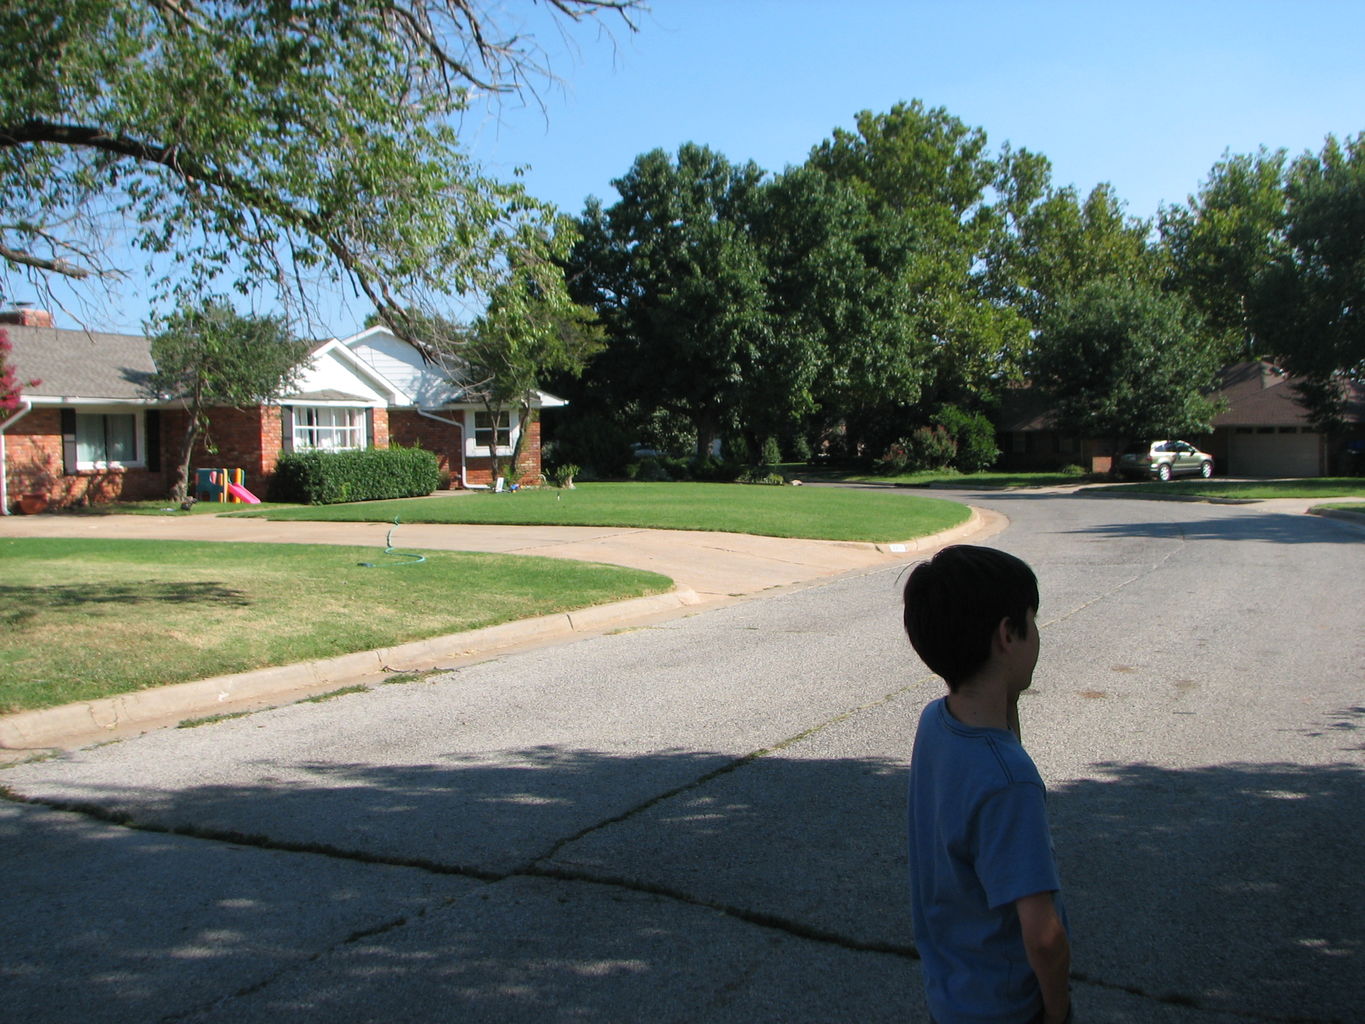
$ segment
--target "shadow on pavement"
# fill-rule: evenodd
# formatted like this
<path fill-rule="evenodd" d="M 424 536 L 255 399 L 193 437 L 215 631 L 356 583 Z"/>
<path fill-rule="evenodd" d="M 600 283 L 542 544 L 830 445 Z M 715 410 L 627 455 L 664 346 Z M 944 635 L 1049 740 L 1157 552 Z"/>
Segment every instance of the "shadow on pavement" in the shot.
<path fill-rule="evenodd" d="M 407 767 L 301 765 L 289 781 L 199 786 L 168 793 L 87 783 L 67 788 L 64 799 L 165 832 L 134 831 L 32 805 L 0 804 L 0 840 L 13 916 L 36 926 L 11 929 L 0 955 L 8 1011 L 27 1021 L 218 1020 L 783 1020 L 918 1020 L 918 973 L 906 944 L 902 765 L 883 759 L 768 756 L 718 769 L 720 754 L 678 752 L 639 756 L 543 747 L 497 765 L 453 755 L 444 763 Z M 1051 806 L 1087 1020 L 1151 1021 L 1196 1008 L 1260 1019 L 1350 1020 L 1365 1002 L 1365 892 L 1359 883 L 1365 772 L 1350 765 L 1221 765 L 1181 770 L 1139 764 L 1103 764 L 1088 778 L 1053 784 Z M 641 777 L 687 779 L 665 797 L 602 814 L 601 794 L 628 793 Z M 36 797 L 52 785 L 3 773 L 0 780 Z"/>

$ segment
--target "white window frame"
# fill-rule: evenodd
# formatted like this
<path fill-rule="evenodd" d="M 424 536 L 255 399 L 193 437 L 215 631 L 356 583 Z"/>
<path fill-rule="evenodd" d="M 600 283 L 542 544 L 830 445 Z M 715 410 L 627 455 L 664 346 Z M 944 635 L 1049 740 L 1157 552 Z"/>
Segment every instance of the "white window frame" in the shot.
<path fill-rule="evenodd" d="M 145 417 L 143 411 L 125 406 L 78 406 L 74 409 L 76 418 L 77 455 L 76 472 L 128 469 L 142 469 L 146 467 Z M 134 457 L 129 460 L 87 460 L 80 457 L 81 418 L 117 416 L 129 416 L 133 419 L 134 437 Z"/>
<path fill-rule="evenodd" d="M 466 455 L 476 457 L 489 457 L 495 454 L 506 456 L 512 455 L 516 444 L 519 425 L 511 410 L 505 409 L 498 414 L 505 420 L 505 424 L 497 429 L 506 431 L 508 441 L 507 445 L 498 445 L 495 452 L 490 445 L 482 445 L 478 443 L 478 418 L 489 416 L 486 410 L 467 410 L 466 415 Z M 485 433 L 492 428 L 484 428 Z"/>
<path fill-rule="evenodd" d="M 294 451 L 343 451 L 364 449 L 368 446 L 366 409 L 362 407 L 318 405 L 293 405 L 292 410 L 292 441 Z M 339 424 L 334 421 L 343 414 L 349 415 L 351 422 L 347 424 Z M 334 440 L 341 439 L 351 443 L 318 443 L 325 437 Z"/>

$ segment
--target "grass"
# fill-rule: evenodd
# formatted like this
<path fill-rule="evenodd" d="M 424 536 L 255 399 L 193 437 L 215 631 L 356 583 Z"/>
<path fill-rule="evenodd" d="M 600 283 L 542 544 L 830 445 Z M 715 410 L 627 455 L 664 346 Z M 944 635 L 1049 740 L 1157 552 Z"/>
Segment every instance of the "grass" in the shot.
<path fill-rule="evenodd" d="M 4 576 L 0 583 L 0 713 L 53 706 L 184 681 L 367 650 L 668 590 L 673 582 L 658 574 L 576 561 L 474 553 L 426 551 L 426 562 L 365 569 L 357 563 L 375 559 L 374 548 L 284 544 L 243 544 L 81 539 L 0 539 Z"/>
<path fill-rule="evenodd" d="M 1294 479 L 1241 481 L 1227 481 L 1196 479 L 1176 480 L 1165 483 L 1145 481 L 1092 488 L 1092 491 L 1119 492 L 1138 496 L 1147 495 L 1181 495 L 1209 498 L 1265 499 L 1282 498 L 1310 499 L 1334 497 L 1365 497 L 1365 477 L 1325 477 Z"/>
<path fill-rule="evenodd" d="M 251 511 L 236 514 L 280 520 L 345 521 L 428 523 L 596 526 L 730 532 L 779 537 L 895 543 L 934 533 L 965 522 L 971 512 L 955 502 L 909 495 L 826 488 L 757 486 L 698 483 L 584 483 L 571 490 L 546 488 L 499 494 L 490 493 Z"/>
<path fill-rule="evenodd" d="M 928 487 L 934 485 L 959 486 L 965 488 L 997 488 L 1001 489 L 1074 485 L 1083 483 L 1087 476 L 1082 472 L 983 472 L 966 474 L 953 470 L 924 470 L 894 475 L 871 474 L 863 470 L 847 470 L 807 466 L 803 464 L 786 464 L 778 468 L 787 476 L 810 481 L 862 483 L 875 483 L 906 487 Z"/>

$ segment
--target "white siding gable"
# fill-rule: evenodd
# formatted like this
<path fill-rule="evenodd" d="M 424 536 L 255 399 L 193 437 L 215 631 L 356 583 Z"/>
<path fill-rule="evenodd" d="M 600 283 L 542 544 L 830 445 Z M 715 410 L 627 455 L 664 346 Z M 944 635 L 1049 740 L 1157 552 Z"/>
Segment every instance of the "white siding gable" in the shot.
<path fill-rule="evenodd" d="M 333 391 L 361 399 L 363 404 L 380 407 L 395 403 L 404 404 L 404 397 L 397 390 L 395 385 L 356 361 L 350 352 L 336 342 L 329 342 L 314 353 L 311 363 L 301 378 L 295 390 L 295 394 L 315 394 L 320 392 Z"/>
<path fill-rule="evenodd" d="M 392 334 L 386 327 L 375 327 L 340 342 L 361 362 L 373 368 L 404 391 L 412 404 L 425 408 L 437 408 L 452 402 L 460 389 L 450 381 L 448 374 L 439 367 L 426 361 L 415 347 Z"/>

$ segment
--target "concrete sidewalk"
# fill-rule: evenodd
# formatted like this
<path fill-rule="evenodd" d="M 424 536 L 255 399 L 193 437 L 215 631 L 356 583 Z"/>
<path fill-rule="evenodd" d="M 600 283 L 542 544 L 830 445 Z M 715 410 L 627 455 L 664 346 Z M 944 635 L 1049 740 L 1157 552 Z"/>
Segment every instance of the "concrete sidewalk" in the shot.
<path fill-rule="evenodd" d="M 178 724 L 187 719 L 259 710 L 351 685 L 375 684 L 393 673 L 451 668 L 498 654 L 646 624 L 751 597 L 916 558 L 943 545 L 998 533 L 1007 523 L 1000 514 L 974 509 L 968 523 L 934 536 L 887 544 L 790 539 L 723 533 L 626 528 L 402 524 L 392 533 L 395 548 L 474 551 L 582 560 L 648 570 L 674 579 L 675 589 L 665 594 L 536 618 L 372 651 L 153 688 L 115 697 L 0 717 L 0 764 L 52 750 L 76 748 Z M 200 515 L 183 517 L 38 515 L 0 517 L 0 537 L 48 537 L 327 544 L 385 548 L 391 523 L 284 522 Z"/>

